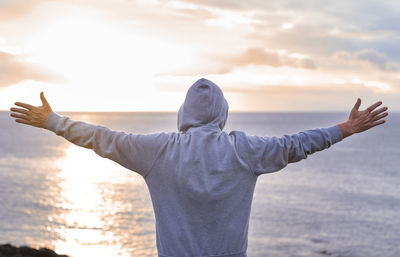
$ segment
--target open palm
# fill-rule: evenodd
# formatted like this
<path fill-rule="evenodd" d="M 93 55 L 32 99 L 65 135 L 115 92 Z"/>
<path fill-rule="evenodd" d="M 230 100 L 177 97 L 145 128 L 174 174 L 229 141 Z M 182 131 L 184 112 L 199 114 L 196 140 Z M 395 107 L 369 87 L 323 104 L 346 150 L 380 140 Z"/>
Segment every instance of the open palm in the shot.
<path fill-rule="evenodd" d="M 12 117 L 16 118 L 16 122 L 37 127 L 43 128 L 45 124 L 48 117 L 52 111 L 52 110 L 44 95 L 41 91 L 40 96 L 42 102 L 42 106 L 33 106 L 29 104 L 18 102 L 14 104 L 24 108 L 20 108 L 12 107 L 10 110 L 14 113 L 10 113 Z"/>
<path fill-rule="evenodd" d="M 389 109 L 387 107 L 383 107 L 375 109 L 383 103 L 380 101 L 370 106 L 366 109 L 360 111 L 359 108 L 361 104 L 361 99 L 358 98 L 357 101 L 351 111 L 347 122 L 349 123 L 349 130 L 350 134 L 362 132 L 378 125 L 385 123 L 384 116 L 385 118 L 388 114 L 386 111 Z"/>

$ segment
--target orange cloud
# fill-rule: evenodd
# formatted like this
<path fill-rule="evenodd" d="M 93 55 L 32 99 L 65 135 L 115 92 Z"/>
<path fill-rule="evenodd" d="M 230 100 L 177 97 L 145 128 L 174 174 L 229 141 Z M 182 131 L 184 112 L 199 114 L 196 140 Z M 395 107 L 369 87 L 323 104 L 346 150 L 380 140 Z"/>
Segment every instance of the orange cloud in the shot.
<path fill-rule="evenodd" d="M 31 64 L 25 62 L 19 58 L 15 55 L 8 53 L 0 51 L 0 88 L 8 86 L 19 82 L 25 80 L 32 80 L 52 82 L 59 82 L 62 80 L 55 75 Z"/>
<path fill-rule="evenodd" d="M 34 8 L 40 4 L 41 3 L 46 1 L 44 0 L 32 0 L 28 1 L 16 0 L 6 0 L 4 1 L 0 1 L 0 20 L 4 20 L 11 19 L 26 15 L 28 13 Z"/>
<path fill-rule="evenodd" d="M 254 65 L 264 65 L 276 67 L 282 66 L 286 66 L 294 68 L 316 69 L 314 62 L 310 58 L 306 57 L 299 58 L 299 57 L 284 55 L 279 55 L 278 53 L 260 48 L 248 48 L 245 52 L 237 56 L 225 58 L 225 62 L 234 67 L 253 64 Z"/>
<path fill-rule="evenodd" d="M 248 48 L 243 52 L 236 55 L 228 56 L 216 56 L 211 55 L 207 56 L 202 56 L 197 59 L 195 64 L 191 67 L 185 68 L 178 71 L 159 75 L 177 75 L 175 76 L 187 75 L 194 76 L 204 74 L 225 74 L 230 72 L 237 68 L 249 65 L 280 67 L 284 66 L 294 68 L 298 68 L 314 70 L 316 67 L 313 60 L 307 57 L 297 54 L 279 54 L 274 51 L 267 50 L 260 48 Z"/>

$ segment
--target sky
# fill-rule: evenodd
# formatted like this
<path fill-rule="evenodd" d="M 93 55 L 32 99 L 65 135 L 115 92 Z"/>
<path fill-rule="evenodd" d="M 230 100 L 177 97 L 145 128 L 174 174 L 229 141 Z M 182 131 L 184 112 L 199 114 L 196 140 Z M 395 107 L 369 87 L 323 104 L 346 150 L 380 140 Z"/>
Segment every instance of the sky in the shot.
<path fill-rule="evenodd" d="M 362 108 L 380 100 L 393 111 L 400 111 L 400 0 L 343 0 L 331 1 L 309 0 L 305 1 L 285 0 L 270 1 L 258 0 L 179 0 L 173 1 L 163 0 L 0 0 L 0 110 L 8 110 L 16 100 L 40 106 L 39 92 L 43 91 L 54 111 L 177 111 L 185 98 L 187 89 L 199 78 L 208 78 L 221 87 L 232 111 L 349 111 L 359 96 L 363 100 Z"/>

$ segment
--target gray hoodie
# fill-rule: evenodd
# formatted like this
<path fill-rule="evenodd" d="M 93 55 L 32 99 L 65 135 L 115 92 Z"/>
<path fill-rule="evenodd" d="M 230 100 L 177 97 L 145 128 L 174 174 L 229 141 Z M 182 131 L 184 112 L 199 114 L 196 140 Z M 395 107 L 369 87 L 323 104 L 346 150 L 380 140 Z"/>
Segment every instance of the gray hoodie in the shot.
<path fill-rule="evenodd" d="M 249 221 L 252 198 L 258 175 L 274 172 L 283 168 L 289 163 L 305 159 L 310 154 L 324 149 L 343 139 L 337 126 L 326 128 L 309 130 L 291 136 L 269 137 L 247 136 L 244 132 L 233 131 L 228 134 L 222 130 L 226 122 L 228 114 L 228 105 L 219 87 L 209 80 L 200 79 L 189 88 L 185 101 L 178 112 L 178 125 L 179 133 L 163 133 L 143 135 L 112 131 L 104 127 L 73 121 L 66 117 L 62 117 L 53 112 L 49 116 L 45 127 L 77 145 L 92 149 L 101 156 L 115 161 L 125 167 L 142 175 L 146 181 L 152 200 L 156 221 L 157 248 L 159 256 L 246 256 Z"/>

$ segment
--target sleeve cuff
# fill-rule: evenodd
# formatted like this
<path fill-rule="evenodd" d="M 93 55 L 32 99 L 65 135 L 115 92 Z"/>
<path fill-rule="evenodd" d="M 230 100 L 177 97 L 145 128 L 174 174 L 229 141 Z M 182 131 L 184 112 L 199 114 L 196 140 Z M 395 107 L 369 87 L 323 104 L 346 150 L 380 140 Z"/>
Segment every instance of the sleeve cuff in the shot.
<path fill-rule="evenodd" d="M 62 117 L 55 113 L 56 112 L 51 112 L 46 121 L 44 128 L 49 130 L 55 132 L 57 125 L 59 121 Z"/>
<path fill-rule="evenodd" d="M 342 136 L 341 132 L 338 126 L 334 125 L 336 126 L 334 126 L 327 128 L 327 130 L 330 135 L 332 142 L 332 144 L 334 144 L 342 140 L 343 139 Z"/>

